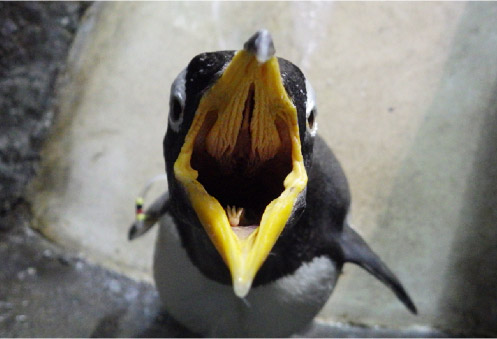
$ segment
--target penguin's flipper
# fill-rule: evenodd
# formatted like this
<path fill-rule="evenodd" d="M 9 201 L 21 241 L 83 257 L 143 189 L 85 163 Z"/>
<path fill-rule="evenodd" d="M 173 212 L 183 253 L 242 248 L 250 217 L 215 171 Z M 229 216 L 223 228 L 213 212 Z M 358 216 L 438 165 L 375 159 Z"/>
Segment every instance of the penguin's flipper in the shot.
<path fill-rule="evenodd" d="M 130 228 L 128 234 L 128 239 L 133 240 L 144 234 L 155 225 L 162 215 L 168 212 L 170 204 L 169 193 L 165 191 L 160 197 L 156 199 L 153 203 L 145 212 L 143 218 L 137 218 Z"/>
<path fill-rule="evenodd" d="M 350 262 L 359 265 L 373 275 L 379 280 L 389 287 L 406 307 L 414 314 L 418 314 L 416 307 L 400 282 L 381 259 L 376 255 L 361 237 L 352 228 L 345 224 L 339 241 L 344 262 Z"/>

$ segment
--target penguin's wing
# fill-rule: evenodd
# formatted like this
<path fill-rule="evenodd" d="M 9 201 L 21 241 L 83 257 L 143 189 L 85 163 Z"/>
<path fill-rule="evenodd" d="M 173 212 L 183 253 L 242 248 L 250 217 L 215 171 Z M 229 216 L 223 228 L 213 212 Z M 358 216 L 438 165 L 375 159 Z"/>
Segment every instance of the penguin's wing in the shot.
<path fill-rule="evenodd" d="M 417 314 L 416 307 L 397 278 L 356 232 L 349 226 L 347 219 L 350 203 L 350 195 L 347 180 L 338 160 L 322 138 L 317 135 L 315 139 L 313 163 L 309 179 L 307 212 L 308 210 L 308 224 L 315 224 L 322 225 L 323 229 L 315 233 L 314 240 L 318 243 L 323 240 L 323 250 L 327 252 L 332 259 L 344 262 L 350 262 L 360 266 L 369 272 L 391 289 L 412 313 Z"/>
<path fill-rule="evenodd" d="M 146 233 L 149 229 L 153 227 L 161 217 L 169 211 L 170 203 L 169 193 L 167 191 L 158 198 L 153 202 L 151 206 L 147 209 L 143 215 L 143 218 L 137 218 L 130 228 L 128 234 L 128 239 L 133 240 Z"/>
<path fill-rule="evenodd" d="M 338 243 L 344 262 L 350 262 L 358 265 L 373 275 L 391 289 L 405 306 L 413 313 L 417 315 L 417 311 L 416 307 L 400 282 L 381 259 L 376 255 L 361 237 L 347 224 L 345 224 L 340 236 L 338 238 Z"/>

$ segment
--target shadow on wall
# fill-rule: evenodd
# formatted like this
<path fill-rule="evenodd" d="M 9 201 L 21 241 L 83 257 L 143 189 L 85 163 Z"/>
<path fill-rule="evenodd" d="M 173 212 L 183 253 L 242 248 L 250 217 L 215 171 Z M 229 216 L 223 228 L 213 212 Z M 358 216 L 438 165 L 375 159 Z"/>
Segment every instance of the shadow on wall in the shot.
<path fill-rule="evenodd" d="M 493 78 L 489 97 L 481 103 L 482 109 L 474 113 L 483 115 L 480 129 L 476 131 L 477 141 L 470 172 L 466 179 L 466 186 L 459 215 L 449 258 L 453 258 L 450 262 L 448 275 L 451 279 L 446 280 L 439 303 L 439 313 L 445 316 L 449 328 L 466 328 L 466 331 L 475 335 L 497 335 L 497 329 L 497 78 Z M 484 36 L 477 39 L 469 39 L 469 43 L 454 52 L 463 52 L 471 50 L 480 51 L 487 48 L 495 48 L 496 38 L 495 27 L 488 27 L 480 22 L 490 23 L 494 20 L 478 20 L 483 16 L 495 17 L 497 4 L 488 4 L 470 3 L 460 28 L 460 32 L 473 32 Z M 473 60 L 475 67 L 481 67 L 486 61 L 480 62 L 479 58 L 486 57 L 484 53 Z M 495 53 L 489 52 L 487 63 L 496 64 Z"/>
<path fill-rule="evenodd" d="M 418 305 L 420 312 L 419 321 L 448 330 L 451 334 L 463 333 L 467 335 L 497 335 L 497 60 L 497 32 L 494 21 L 497 14 L 497 3 L 468 3 L 459 23 L 438 89 L 409 152 L 398 175 L 386 208 L 379 221 L 388 242 L 396 246 L 385 262 L 400 262 L 399 276 L 409 277 L 407 286 Z M 399 227 L 405 227 L 407 236 L 403 239 L 396 239 Z"/>
<path fill-rule="evenodd" d="M 464 326 L 471 333 L 475 335 L 497 335 L 497 329 L 497 85 L 493 92 L 493 99 L 489 106 L 483 123 L 478 146 L 473 165 L 473 169 L 468 179 L 463 205 L 460 211 L 459 222 L 455 230 L 456 237 L 451 250 L 451 255 L 454 259 L 451 263 L 449 275 L 453 278 L 446 282 L 440 302 L 440 312 L 446 315 L 449 326 L 453 328 Z"/>
<path fill-rule="evenodd" d="M 447 280 L 440 303 L 440 311 L 448 315 L 447 320 L 451 327 L 464 326 L 472 333 L 476 335 L 497 335 L 497 329 L 497 81 L 495 81 L 489 102 L 483 103 L 487 106 L 480 112 L 483 116 L 483 122 L 477 134 L 479 138 L 476 151 L 473 160 L 471 172 L 467 178 L 462 207 L 459 214 L 459 220 L 455 231 L 456 236 L 451 249 L 451 257 L 454 258 L 449 269 L 449 275 L 454 279 Z M 488 6 L 477 4 L 470 4 L 468 13 L 469 17 L 475 11 L 485 10 Z M 478 27 L 478 23 L 472 22 L 474 27 Z M 493 58 L 491 62 L 495 63 L 497 59 Z M 491 43 L 492 39 L 488 39 L 487 43 Z"/>

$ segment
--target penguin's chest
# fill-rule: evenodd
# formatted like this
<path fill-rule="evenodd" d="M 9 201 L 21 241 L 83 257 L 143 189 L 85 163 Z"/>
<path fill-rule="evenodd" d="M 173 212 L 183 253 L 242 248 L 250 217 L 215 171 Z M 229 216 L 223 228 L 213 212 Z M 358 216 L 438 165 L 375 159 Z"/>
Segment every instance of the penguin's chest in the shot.
<path fill-rule="evenodd" d="M 269 284 L 253 288 L 245 299 L 236 297 L 232 287 L 208 279 L 193 265 L 181 244 L 176 227 L 166 216 L 161 221 L 155 252 L 154 265 L 154 278 L 164 307 L 175 319 L 196 333 L 211 336 L 287 336 L 305 327 L 315 316 L 326 302 L 334 287 L 337 277 L 336 265 L 326 257 L 317 257 L 310 262 L 304 264 L 292 274 L 279 279 Z"/>

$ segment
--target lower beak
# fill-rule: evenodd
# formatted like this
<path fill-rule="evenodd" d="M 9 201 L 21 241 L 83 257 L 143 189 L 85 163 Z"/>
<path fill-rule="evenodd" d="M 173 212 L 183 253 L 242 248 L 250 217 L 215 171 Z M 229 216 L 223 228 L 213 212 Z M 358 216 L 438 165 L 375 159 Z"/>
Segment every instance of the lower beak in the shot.
<path fill-rule="evenodd" d="M 202 97 L 180 153 L 174 165 L 175 176 L 184 188 L 200 222 L 230 271 L 235 294 L 240 297 L 246 296 L 259 269 L 268 256 L 289 219 L 298 196 L 306 187 L 307 177 L 302 156 L 296 108 L 291 101 L 283 85 L 277 59 L 273 56 L 261 63 L 254 54 L 245 49 L 237 52 L 221 77 Z"/>

